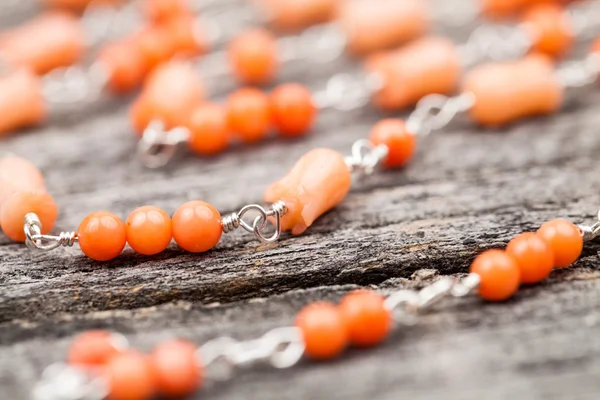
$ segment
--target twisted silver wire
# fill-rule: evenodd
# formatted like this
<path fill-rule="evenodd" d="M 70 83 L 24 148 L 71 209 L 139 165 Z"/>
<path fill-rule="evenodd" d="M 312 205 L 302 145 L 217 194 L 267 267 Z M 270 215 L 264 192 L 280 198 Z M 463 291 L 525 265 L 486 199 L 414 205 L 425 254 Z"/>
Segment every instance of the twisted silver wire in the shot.
<path fill-rule="evenodd" d="M 61 246 L 66 247 L 71 247 L 78 241 L 77 232 L 62 232 L 58 235 L 47 235 L 41 233 L 42 225 L 38 216 L 34 213 L 29 213 L 25 215 L 24 222 L 24 231 L 26 238 L 25 242 L 26 246 L 32 250 L 36 250 L 49 251 L 57 248 Z"/>
<path fill-rule="evenodd" d="M 287 212 L 287 207 L 283 201 L 278 201 L 270 205 L 267 209 L 259 205 L 255 204 L 246 205 L 238 211 L 222 217 L 221 222 L 223 232 L 228 233 L 241 227 L 246 231 L 255 235 L 257 239 L 263 243 L 273 243 L 279 239 L 281 232 L 281 219 Z M 274 217 L 274 231 L 270 236 L 266 236 L 265 231 L 270 217 Z M 250 212 L 258 213 L 251 224 L 243 220 L 245 215 Z"/>

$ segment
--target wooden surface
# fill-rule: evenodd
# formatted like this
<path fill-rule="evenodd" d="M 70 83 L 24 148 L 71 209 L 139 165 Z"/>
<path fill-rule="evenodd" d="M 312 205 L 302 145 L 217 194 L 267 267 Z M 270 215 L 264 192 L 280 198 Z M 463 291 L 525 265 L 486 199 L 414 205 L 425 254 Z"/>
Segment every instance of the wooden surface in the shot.
<path fill-rule="evenodd" d="M 595 88 L 554 117 L 531 120 L 500 131 L 485 131 L 461 122 L 421 142 L 419 155 L 406 170 L 382 172 L 357 182 L 345 202 L 322 218 L 301 237 L 284 236 L 279 245 L 260 245 L 244 232 L 225 235 L 216 250 L 200 255 L 187 254 L 173 245 L 161 256 L 141 257 L 130 250 L 113 262 L 96 264 L 83 256 L 77 247 L 33 254 L 22 245 L 0 238 L 0 398 L 14 400 L 24 399 L 46 365 L 64 358 L 66 346 L 76 333 L 93 327 L 123 332 L 133 344 L 148 350 L 163 338 L 180 336 L 200 343 L 223 334 L 246 340 L 293 321 L 294 315 L 305 303 L 319 299 L 336 300 L 352 288 L 365 286 L 388 292 L 401 287 L 420 287 L 441 274 L 465 274 L 473 257 L 484 249 L 502 246 L 517 233 L 534 230 L 547 219 L 561 217 L 591 224 L 600 205 L 600 133 L 600 92 Z M 554 273 L 547 282 L 522 289 L 514 299 L 504 304 L 487 304 L 474 297 L 444 302 L 422 317 L 418 326 L 401 328 L 382 346 L 367 352 L 351 351 L 336 363 L 322 364 L 305 363 L 286 371 L 259 368 L 239 372 L 232 381 L 212 386 L 197 399 L 535 399 L 596 399 L 600 388 L 600 275 L 597 243 L 586 245 L 582 259 L 572 268 Z M 183 202 L 197 198 L 210 202 L 223 212 L 231 212 L 248 203 L 260 202 L 265 185 L 280 177 L 306 150 L 322 145 L 347 153 L 353 140 L 364 137 L 379 115 L 370 109 L 348 113 L 326 112 L 311 137 L 293 142 L 273 140 L 253 147 L 238 147 L 215 159 L 200 159 L 182 150 L 177 161 L 164 170 L 145 170 L 135 159 L 135 140 L 128 123 L 126 101 L 120 101 L 58 119 L 51 125 L 2 140 L 0 149 L 28 157 L 44 171 L 48 187 L 61 209 L 56 230 L 73 230 L 89 212 L 105 209 L 125 218 L 132 209 L 145 204 L 157 205 L 171 213 Z M 291 78 L 320 88 L 326 77 L 314 69 L 304 74 L 301 69 Z"/>

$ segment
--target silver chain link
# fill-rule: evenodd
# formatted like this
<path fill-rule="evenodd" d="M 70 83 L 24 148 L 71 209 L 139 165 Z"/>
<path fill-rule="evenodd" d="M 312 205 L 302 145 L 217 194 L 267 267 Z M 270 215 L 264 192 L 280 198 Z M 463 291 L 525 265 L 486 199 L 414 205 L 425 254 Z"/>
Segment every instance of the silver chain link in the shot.
<path fill-rule="evenodd" d="M 581 233 L 584 242 L 588 242 L 593 240 L 600 235 L 600 209 L 597 214 L 597 221 L 593 225 L 579 224 L 578 227 Z"/>
<path fill-rule="evenodd" d="M 50 251 L 61 246 L 70 247 L 78 241 L 76 232 L 61 232 L 58 236 L 41 234 L 42 225 L 40 219 L 35 213 L 29 213 L 25 215 L 24 222 L 24 231 L 26 238 L 25 243 L 28 248 L 32 250 Z"/>
<path fill-rule="evenodd" d="M 352 74 L 346 73 L 340 73 L 330 77 L 324 89 L 315 93 L 314 98 L 315 104 L 318 108 L 323 109 L 330 108 L 342 111 L 347 111 L 357 109 L 366 105 L 370 100 L 371 96 L 382 88 L 384 83 L 383 79 L 378 74 L 370 74 L 361 79 Z"/>
<path fill-rule="evenodd" d="M 272 204 L 268 209 L 256 204 L 252 204 L 244 206 L 238 212 L 234 212 L 222 218 L 221 222 L 222 228 L 224 233 L 228 233 L 241 227 L 246 231 L 254 234 L 257 239 L 263 243 L 272 243 L 277 241 L 281 234 L 281 219 L 287 212 L 287 207 L 283 201 L 279 201 Z M 274 218 L 273 226 L 274 230 L 270 236 L 266 236 L 265 233 L 270 216 Z M 251 224 L 247 223 L 243 218 L 248 213 L 258 213 Z"/>
<path fill-rule="evenodd" d="M 531 40 L 524 29 L 520 29 L 514 26 L 485 24 L 481 25 L 474 29 L 465 43 L 459 46 L 459 51 L 464 64 L 468 67 L 487 59 L 495 60 L 495 61 L 520 58 L 529 51 L 532 45 Z"/>
<path fill-rule="evenodd" d="M 407 120 L 406 125 L 408 131 L 420 136 L 428 136 L 433 130 L 438 130 L 448 125 L 456 116 L 472 107 L 475 101 L 473 94 L 466 92 L 457 96 L 451 97 L 438 94 L 433 94 L 425 96 L 417 103 L 416 107 Z"/>
<path fill-rule="evenodd" d="M 389 150 L 387 146 L 382 144 L 383 145 L 374 146 L 368 139 L 360 139 L 353 143 L 351 151 L 351 155 L 346 157 L 345 160 L 346 164 L 351 172 L 357 171 L 364 175 L 371 175 L 379 164 L 387 157 Z"/>
<path fill-rule="evenodd" d="M 177 127 L 170 130 L 165 130 L 164 123 L 159 120 L 152 120 L 143 132 L 142 137 L 137 146 L 137 153 L 139 158 L 143 165 L 149 168 L 157 168 L 165 166 L 173 157 L 177 149 L 177 146 L 188 141 L 190 133 L 186 127 Z"/>
<path fill-rule="evenodd" d="M 578 88 L 587 86 L 595 83 L 600 75 L 600 55 L 594 52 L 590 54 L 582 60 L 568 62 L 564 64 L 555 71 L 562 86 L 566 88 Z"/>

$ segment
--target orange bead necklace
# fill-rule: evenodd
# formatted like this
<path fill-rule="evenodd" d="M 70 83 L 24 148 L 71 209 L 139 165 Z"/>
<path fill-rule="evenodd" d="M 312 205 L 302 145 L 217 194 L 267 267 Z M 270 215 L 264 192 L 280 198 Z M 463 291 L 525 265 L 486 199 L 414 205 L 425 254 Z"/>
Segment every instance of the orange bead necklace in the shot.
<path fill-rule="evenodd" d="M 359 290 L 345 295 L 337 305 L 329 302 L 317 302 L 306 306 L 298 313 L 292 326 L 275 328 L 255 340 L 238 341 L 230 337 L 219 337 L 198 346 L 191 342 L 178 339 L 161 342 L 148 354 L 130 348 L 126 338 L 120 334 L 97 330 L 83 333 L 75 338 L 68 352 L 67 363 L 54 364 L 48 367 L 32 392 L 37 400 L 60 400 L 71 393 L 58 392 L 67 381 L 71 390 L 101 399 L 120 400 L 146 400 L 158 395 L 168 398 L 181 398 L 191 396 L 209 381 L 230 378 L 234 370 L 258 364 L 267 364 L 278 369 L 294 367 L 303 357 L 315 362 L 327 361 L 340 357 L 349 346 L 361 349 L 374 347 L 388 338 L 395 327 L 401 324 L 414 324 L 418 315 L 446 297 L 460 298 L 475 293 L 487 301 L 503 301 L 512 296 L 522 284 L 536 283 L 546 278 L 553 268 L 562 268 L 574 263 L 581 253 L 584 243 L 600 236 L 600 211 L 598 221 L 591 225 L 575 225 L 568 221 L 559 219 L 544 223 L 536 233 L 523 233 L 509 242 L 506 250 L 487 250 L 473 261 L 470 273 L 460 280 L 444 277 L 419 290 L 398 290 L 385 297 L 375 291 Z"/>

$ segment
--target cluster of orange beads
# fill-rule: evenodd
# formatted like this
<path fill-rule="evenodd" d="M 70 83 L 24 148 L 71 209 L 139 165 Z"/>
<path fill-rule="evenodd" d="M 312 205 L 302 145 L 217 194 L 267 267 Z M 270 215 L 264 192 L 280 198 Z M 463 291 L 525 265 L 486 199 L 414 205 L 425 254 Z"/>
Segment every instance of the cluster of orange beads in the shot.
<path fill-rule="evenodd" d="M 68 355 L 68 363 L 79 368 L 93 368 L 102 372 L 101 376 L 107 381 L 109 400 L 146 400 L 158 394 L 168 398 L 182 398 L 201 388 L 204 380 L 204 368 L 193 343 L 182 340 L 173 340 L 158 344 L 149 355 L 139 351 L 123 348 L 115 336 L 108 332 L 97 330 L 84 333 L 77 337 L 71 346 Z M 301 330 L 305 346 L 305 355 L 315 360 L 327 360 L 338 356 L 350 345 L 361 348 L 372 347 L 383 341 L 390 333 L 392 326 L 392 317 L 390 312 L 384 305 L 384 297 L 374 292 L 360 290 L 347 294 L 338 305 L 327 303 L 314 303 L 301 310 L 296 319 L 296 326 Z"/>
<path fill-rule="evenodd" d="M 520 234 L 509 242 L 506 250 L 489 250 L 479 255 L 474 261 L 471 267 L 471 272 L 479 275 L 480 279 L 479 295 L 486 300 L 495 301 L 503 301 L 515 294 L 521 284 L 530 284 L 539 282 L 546 278 L 554 268 L 563 268 L 569 266 L 579 258 L 583 247 L 583 238 L 578 227 L 566 220 L 556 219 L 543 224 L 535 234 L 531 232 Z"/>

